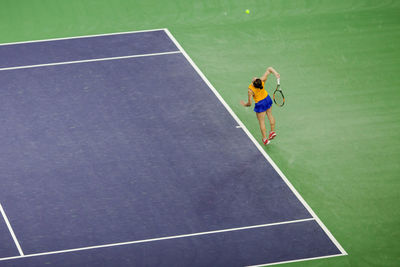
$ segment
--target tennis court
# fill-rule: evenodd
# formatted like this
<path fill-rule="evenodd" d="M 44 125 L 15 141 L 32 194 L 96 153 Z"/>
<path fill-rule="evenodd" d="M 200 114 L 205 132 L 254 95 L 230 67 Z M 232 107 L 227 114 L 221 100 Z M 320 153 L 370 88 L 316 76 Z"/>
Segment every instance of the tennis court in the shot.
<path fill-rule="evenodd" d="M 0 212 L 0 266 L 265 266 L 278 264 L 284 266 L 397 266 L 400 260 L 399 167 L 400 152 L 399 79 L 400 4 L 396 1 L 330 1 L 250 0 L 245 2 L 228 0 L 202 1 L 173 0 L 123 1 L 63 1 L 59 0 L 17 1 L 4 0 L 0 8 Z M 277 136 L 266 148 L 261 141 L 259 127 L 252 108 L 243 108 L 238 101 L 247 99 L 247 87 L 253 77 L 263 74 L 269 65 L 281 73 L 281 84 L 286 100 L 284 107 L 272 107 L 277 123 Z M 270 77 L 265 86 L 270 95 L 275 88 L 275 77 Z"/>
<path fill-rule="evenodd" d="M 1 45 L 0 54 L 6 59 L 0 69 L 2 92 L 2 113 L 9 113 L 8 120 L 4 120 L 2 136 L 8 137 L 9 143 L 3 145 L 2 171 L 8 175 L 2 186 L 3 239 L 7 242 L 0 258 L 5 264 L 24 266 L 51 263 L 60 267 L 59 254 L 79 252 L 80 262 L 98 255 L 91 264 L 103 264 L 104 259 L 116 259 L 115 254 L 134 265 L 171 266 L 203 266 L 216 264 L 227 266 L 253 265 L 342 255 L 346 253 L 251 136 L 226 104 L 218 98 L 218 94 L 176 41 L 169 31 L 165 29 L 127 33 Z M 200 252 L 202 256 L 179 258 L 164 251 L 171 246 L 189 255 Z M 251 252 L 243 255 L 235 253 L 244 249 Z M 120 246 L 130 246 L 121 251 Z"/>

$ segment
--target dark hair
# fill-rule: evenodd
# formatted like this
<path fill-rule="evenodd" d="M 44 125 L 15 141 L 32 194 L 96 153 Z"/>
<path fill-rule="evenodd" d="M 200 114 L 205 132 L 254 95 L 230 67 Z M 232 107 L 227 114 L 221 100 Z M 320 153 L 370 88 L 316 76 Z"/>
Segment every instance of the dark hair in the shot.
<path fill-rule="evenodd" d="M 259 89 L 263 89 L 262 81 L 258 78 L 255 80 L 254 79 L 253 85 L 254 87 Z"/>

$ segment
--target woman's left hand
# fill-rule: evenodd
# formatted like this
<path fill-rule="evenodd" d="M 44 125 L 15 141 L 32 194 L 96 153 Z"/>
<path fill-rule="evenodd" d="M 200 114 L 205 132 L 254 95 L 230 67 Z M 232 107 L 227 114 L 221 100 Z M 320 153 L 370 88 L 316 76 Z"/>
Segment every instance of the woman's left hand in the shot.
<path fill-rule="evenodd" d="M 246 103 L 242 100 L 240 100 L 240 104 L 245 107 L 246 107 L 249 105 Z"/>

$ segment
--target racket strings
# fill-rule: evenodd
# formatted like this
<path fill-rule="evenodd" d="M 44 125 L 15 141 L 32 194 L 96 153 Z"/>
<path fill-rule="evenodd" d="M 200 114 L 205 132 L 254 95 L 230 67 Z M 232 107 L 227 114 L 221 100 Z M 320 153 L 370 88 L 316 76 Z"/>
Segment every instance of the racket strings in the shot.
<path fill-rule="evenodd" d="M 276 91 L 274 94 L 274 100 L 276 104 L 282 106 L 284 103 L 284 97 L 281 91 Z"/>

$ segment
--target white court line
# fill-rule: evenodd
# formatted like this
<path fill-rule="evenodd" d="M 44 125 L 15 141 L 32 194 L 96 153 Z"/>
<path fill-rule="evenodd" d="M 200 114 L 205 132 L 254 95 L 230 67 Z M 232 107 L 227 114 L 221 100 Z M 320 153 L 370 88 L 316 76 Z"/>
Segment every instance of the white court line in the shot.
<path fill-rule="evenodd" d="M 347 253 L 322 222 L 290 182 L 283 173 L 273 161 L 261 146 L 255 139 L 246 127 L 236 115 L 233 111 L 202 72 L 193 61 L 174 37 L 169 31 L 168 29 L 164 29 L 165 31 L 178 48 L 201 77 L 220 101 L 225 107 L 232 116 L 245 132 L 255 145 L 262 154 L 273 167 L 281 177 L 298 199 L 313 217 L 324 231 L 330 239 L 333 242 L 343 255 L 347 255 Z"/>
<path fill-rule="evenodd" d="M 265 264 L 256 265 L 246 266 L 249 267 L 259 267 L 275 265 L 289 263 L 305 261 L 320 259 L 330 258 L 340 256 L 346 256 L 343 254 L 336 254 L 334 255 L 323 256 L 317 257 L 307 258 L 295 260 L 291 260 L 287 261 L 276 262 Z"/>
<path fill-rule="evenodd" d="M 42 64 L 32 65 L 19 66 L 15 67 L 0 68 L 0 71 L 13 70 L 20 69 L 33 68 L 51 66 L 61 65 L 72 64 L 81 63 L 92 62 L 103 61 L 112 60 L 123 59 L 132 58 L 143 57 L 156 56 L 173 54 L 182 53 L 179 51 L 174 51 L 170 52 L 155 53 L 145 54 L 141 54 L 125 56 L 113 57 L 104 58 L 92 59 L 81 60 L 73 61 L 59 62 Z"/>
<path fill-rule="evenodd" d="M 0 258 L 0 261 L 22 258 L 41 256 L 48 255 L 65 253 L 86 250 L 111 247 L 126 245 L 142 243 L 173 239 L 189 237 L 205 235 L 221 233 L 225 232 L 229 232 L 245 230 L 257 228 L 268 227 L 287 224 L 304 222 L 309 221 L 316 220 L 313 218 L 308 218 L 306 219 L 302 219 L 298 220 L 288 221 L 281 222 L 250 226 L 235 228 L 211 231 L 180 235 L 163 237 L 159 238 L 155 238 L 142 240 L 132 241 L 117 243 L 101 245 L 85 247 L 63 250 L 48 252 L 31 254 L 2 258 Z"/>
<path fill-rule="evenodd" d="M 152 29 L 150 30 L 146 30 L 134 31 L 124 32 L 110 33 L 104 34 L 90 35 L 80 36 L 68 37 L 56 38 L 48 39 L 36 40 L 24 41 L 16 42 L 4 43 L 0 44 L 0 46 L 5 46 L 9 45 L 22 44 L 32 43 L 43 42 L 54 41 L 63 40 L 76 39 L 85 38 L 98 37 L 105 36 L 118 35 L 127 34 L 138 33 L 149 32 L 160 31 L 164 31 L 164 29 Z"/>
<path fill-rule="evenodd" d="M 19 243 L 13 230 L 10 223 L 2 206 L 0 202 L 0 211 L 2 215 L 10 233 L 19 252 L 21 256 L 24 256 L 24 254 Z"/>

